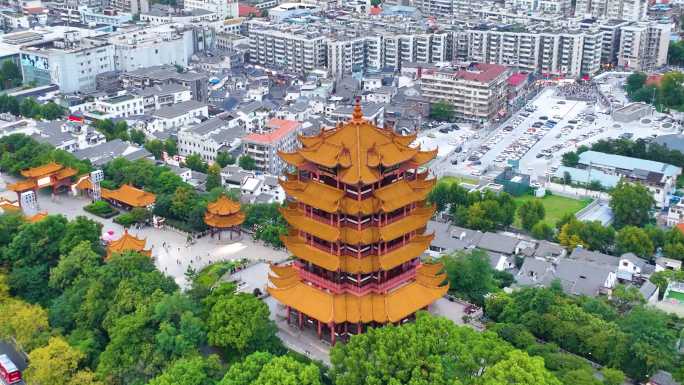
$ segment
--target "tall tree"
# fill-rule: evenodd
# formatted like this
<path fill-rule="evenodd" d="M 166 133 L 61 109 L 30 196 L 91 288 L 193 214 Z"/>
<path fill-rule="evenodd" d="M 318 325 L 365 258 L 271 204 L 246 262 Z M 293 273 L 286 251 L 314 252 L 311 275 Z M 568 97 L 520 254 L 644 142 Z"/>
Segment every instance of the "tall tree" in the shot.
<path fill-rule="evenodd" d="M 453 105 L 447 102 L 443 101 L 439 101 L 432 104 L 430 110 L 430 115 L 433 119 L 445 121 L 449 121 L 453 118 L 454 114 L 454 110 Z"/>
<path fill-rule="evenodd" d="M 147 385 L 214 385 L 220 377 L 221 369 L 220 361 L 217 356 L 213 355 L 206 358 L 199 356 L 184 358 L 176 361 L 166 368 L 163 373 L 151 380 Z"/>
<path fill-rule="evenodd" d="M 235 163 L 235 159 L 230 153 L 223 151 L 222 152 L 218 152 L 216 158 L 216 163 L 218 163 L 221 168 L 228 166 L 226 165 L 231 165 Z"/>
<path fill-rule="evenodd" d="M 488 255 L 482 250 L 477 249 L 469 252 L 458 252 L 454 254 L 442 257 L 450 283 L 450 290 L 467 300 L 480 305 L 484 304 L 484 297 L 489 293 L 497 290 L 497 285 L 493 274 L 493 270 L 490 264 Z"/>
<path fill-rule="evenodd" d="M 274 356 L 269 353 L 257 352 L 247 356 L 243 361 L 233 364 L 218 385 L 265 385 L 286 384 L 318 385 L 322 384 L 319 368 L 312 363 L 306 364 L 298 361 L 289 356 Z"/>
<path fill-rule="evenodd" d="M 210 344 L 244 356 L 255 351 L 279 351 L 280 343 L 276 336 L 276 328 L 274 324 L 269 318 L 269 310 L 266 304 L 250 294 L 239 293 L 224 294 L 220 293 L 216 295 L 212 294 L 208 300 L 212 305 L 209 309 L 209 316 L 207 321 L 208 333 L 208 340 Z"/>
<path fill-rule="evenodd" d="M 206 172 L 208 167 L 207 163 L 203 160 L 199 154 L 193 153 L 185 158 L 185 165 L 192 170 L 204 173 Z"/>
<path fill-rule="evenodd" d="M 46 343 L 50 332 L 47 313 L 42 307 L 11 299 L 6 301 L 0 302 L 0 338 L 7 340 L 14 339 L 17 343 L 19 348 L 24 351 L 29 351 Z"/>
<path fill-rule="evenodd" d="M 241 168 L 245 170 L 255 170 L 256 168 L 256 161 L 251 156 L 247 155 L 242 155 L 239 159 L 238 163 Z"/>
<path fill-rule="evenodd" d="M 102 233 L 102 224 L 92 220 L 84 216 L 78 216 L 67 223 L 63 238 L 60 240 L 59 247 L 60 254 L 67 254 L 77 245 L 84 241 L 89 242 L 90 246 L 93 250 L 100 250 L 100 237 Z"/>
<path fill-rule="evenodd" d="M 518 209 L 518 214 L 520 218 L 523 229 L 530 231 L 534 225 L 543 220 L 545 216 L 545 209 L 541 201 L 537 200 L 529 200 L 524 202 Z"/>
<path fill-rule="evenodd" d="M 69 253 L 61 258 L 56 267 L 51 268 L 49 282 L 50 286 L 56 289 L 63 290 L 74 284 L 76 280 L 94 276 L 97 269 L 101 265 L 102 257 L 92 250 L 92 246 L 89 242 L 84 240 L 73 248 Z"/>
<path fill-rule="evenodd" d="M 221 173 L 220 175 L 221 170 L 218 164 L 215 163 L 208 167 L 207 173 L 207 177 L 205 186 L 207 191 L 210 191 L 215 188 L 222 186 L 221 177 Z"/>
<path fill-rule="evenodd" d="M 617 232 L 616 239 L 616 249 L 619 254 L 627 253 L 631 252 L 640 257 L 648 259 L 652 258 L 654 250 L 653 242 L 645 230 L 641 228 L 633 226 L 625 226 Z"/>
<path fill-rule="evenodd" d="M 72 347 L 62 337 L 51 337 L 47 346 L 35 349 L 29 355 L 29 366 L 26 371 L 26 378 L 29 383 L 40 385 L 70 385 L 72 378 L 77 374 L 79 362 L 84 358 L 84 354 Z"/>
<path fill-rule="evenodd" d="M 646 187 L 640 184 L 626 182 L 621 180 L 616 187 L 611 192 L 610 206 L 614 215 L 614 223 L 616 228 L 630 225 L 639 227 L 643 227 L 651 221 L 652 217 L 652 210 L 654 206 L 654 201 L 651 194 Z"/>

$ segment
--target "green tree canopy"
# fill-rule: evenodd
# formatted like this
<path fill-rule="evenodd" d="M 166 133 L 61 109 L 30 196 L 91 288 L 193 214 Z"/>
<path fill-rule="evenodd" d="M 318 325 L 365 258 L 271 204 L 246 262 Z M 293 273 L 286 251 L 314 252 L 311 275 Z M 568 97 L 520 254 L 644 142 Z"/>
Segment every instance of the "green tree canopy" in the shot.
<path fill-rule="evenodd" d="M 505 359 L 494 364 L 491 368 L 487 369 L 482 377 L 482 385 L 526 385 L 530 384 L 543 385 L 563 385 L 558 379 L 544 367 L 544 359 L 537 357 L 530 357 L 524 352 L 517 350 L 512 350 Z"/>
<path fill-rule="evenodd" d="M 415 322 L 405 324 L 400 327 L 390 326 L 369 329 L 365 334 L 353 336 L 347 344 L 336 344 L 331 351 L 331 375 L 337 385 L 347 385 L 366 384 L 370 385 L 393 384 L 421 384 L 442 385 L 473 382 L 483 367 L 487 368 L 504 359 L 511 348 L 491 332 L 479 333 L 467 327 L 458 326 L 449 320 L 418 311 Z"/>
<path fill-rule="evenodd" d="M 443 101 L 438 101 L 431 105 L 430 113 L 430 117 L 437 120 L 445 121 L 449 121 L 453 118 L 454 114 L 454 110 L 453 105 L 447 102 Z"/>
<path fill-rule="evenodd" d="M 241 168 L 245 170 L 255 170 L 256 168 L 256 161 L 251 156 L 247 155 L 242 155 L 239 159 L 238 163 Z"/>
<path fill-rule="evenodd" d="M 204 173 L 206 173 L 208 168 L 207 164 L 201 157 L 198 153 L 193 153 L 185 158 L 185 165 L 192 170 Z"/>
<path fill-rule="evenodd" d="M 318 385 L 322 384 L 320 372 L 317 366 L 311 363 L 307 364 L 298 361 L 289 356 L 274 356 L 269 353 L 261 352 L 256 352 L 246 357 L 243 361 L 233 364 L 218 385 L 274 385 L 278 384 L 289 385 Z"/>
<path fill-rule="evenodd" d="M 216 158 L 216 163 L 218 163 L 221 168 L 234 164 L 236 160 L 235 159 L 230 153 L 224 151 L 222 152 L 218 152 Z"/>
<path fill-rule="evenodd" d="M 281 348 L 280 343 L 277 337 L 275 324 L 269 318 L 269 310 L 266 304 L 250 294 L 240 293 L 212 293 L 206 301 L 211 305 L 208 309 L 209 316 L 207 321 L 208 333 L 208 340 L 211 345 L 235 352 L 242 356 L 246 355 L 255 351 L 271 351 L 278 352 Z"/>
<path fill-rule="evenodd" d="M 221 172 L 220 166 L 216 163 L 208 167 L 207 174 L 206 185 L 206 190 L 209 191 L 222 185 L 221 176 L 220 172 Z"/>
<path fill-rule="evenodd" d="M 527 231 L 531 231 L 532 227 L 539 222 L 544 219 L 545 215 L 545 209 L 541 201 L 537 200 L 529 200 L 522 203 L 522 205 L 518 209 L 518 214 L 520 218 L 522 227 Z"/>
<path fill-rule="evenodd" d="M 458 252 L 451 255 L 447 255 L 442 258 L 450 283 L 450 290 L 459 296 L 467 300 L 480 305 L 484 304 L 484 298 L 488 293 L 498 290 L 497 282 L 494 277 L 494 271 L 490 265 L 488 255 L 482 250 L 476 249 L 469 252 Z"/>
<path fill-rule="evenodd" d="M 616 187 L 611 192 L 610 206 L 614 215 L 614 223 L 616 228 L 620 228 L 627 225 L 642 227 L 649 223 L 652 218 L 652 210 L 654 206 L 654 201 L 651 194 L 646 187 L 640 184 L 626 182 L 621 180 Z"/>
<path fill-rule="evenodd" d="M 616 239 L 616 247 L 618 254 L 629 253 L 631 252 L 640 257 L 648 259 L 652 258 L 654 250 L 654 246 L 652 241 L 647 232 L 641 228 L 633 226 L 625 226 L 617 232 Z"/>
<path fill-rule="evenodd" d="M 214 355 L 205 358 L 197 356 L 179 359 L 166 368 L 163 373 L 151 380 L 147 385 L 215 385 L 216 381 L 220 379 L 221 367 L 218 357 Z"/>

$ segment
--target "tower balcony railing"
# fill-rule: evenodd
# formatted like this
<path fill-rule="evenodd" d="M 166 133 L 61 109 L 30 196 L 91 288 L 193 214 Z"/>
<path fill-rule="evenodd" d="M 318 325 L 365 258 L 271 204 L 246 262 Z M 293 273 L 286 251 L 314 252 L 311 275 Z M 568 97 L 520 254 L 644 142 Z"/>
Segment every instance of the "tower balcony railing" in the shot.
<path fill-rule="evenodd" d="M 349 250 L 343 247 L 339 255 L 356 258 L 360 258 L 373 255 L 380 256 L 387 254 L 404 246 L 411 241 L 402 241 L 386 247 L 386 248 L 378 246 L 374 247 L 369 247 L 361 251 L 355 251 Z M 333 254 L 337 254 L 336 246 L 331 249 L 330 245 L 325 245 L 315 241 L 311 241 L 306 244 L 312 247 L 319 249 L 319 250 Z"/>
<path fill-rule="evenodd" d="M 305 270 L 301 264 L 295 263 L 294 267 L 298 270 L 300 278 L 305 281 L 309 282 L 318 287 L 329 291 L 335 294 L 350 293 L 358 296 L 362 296 L 372 292 L 379 293 L 386 293 L 408 281 L 414 279 L 416 275 L 416 269 L 412 268 L 384 282 L 374 282 L 360 286 L 349 282 L 337 283 L 329 280 L 309 271 Z"/>

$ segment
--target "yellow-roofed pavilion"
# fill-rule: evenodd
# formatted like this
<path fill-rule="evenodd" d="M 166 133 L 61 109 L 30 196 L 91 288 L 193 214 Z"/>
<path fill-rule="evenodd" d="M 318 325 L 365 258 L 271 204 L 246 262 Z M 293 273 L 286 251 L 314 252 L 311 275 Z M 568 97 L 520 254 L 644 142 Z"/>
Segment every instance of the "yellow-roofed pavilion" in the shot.
<path fill-rule="evenodd" d="M 410 146 L 416 136 L 402 136 L 375 126 L 363 118 L 361 106 L 357 103 L 351 120 L 312 137 L 299 137 L 303 147 L 294 153 L 280 153 L 281 158 L 296 170 L 280 182 L 288 197 L 288 204 L 280 210 L 290 226 L 290 233 L 280 238 L 295 258 L 294 264 L 271 267 L 269 293 L 287 308 L 287 321 L 302 328 L 312 327 L 320 337 L 332 343 L 364 331 L 367 327 L 392 323 L 397 324 L 413 318 L 416 311 L 424 309 L 447 292 L 448 288 L 441 264 L 422 264 L 420 257 L 433 238 L 425 233 L 427 223 L 435 209 L 425 205 L 426 197 L 436 182 L 418 169 L 436 156 L 436 151 L 423 151 L 418 147 Z"/>
<path fill-rule="evenodd" d="M 245 215 L 241 210 L 240 204 L 223 195 L 221 195 L 217 200 L 208 204 L 204 219 L 205 222 L 210 229 L 212 237 L 216 235 L 221 240 L 221 233 L 225 231 L 229 231 L 229 236 L 232 241 L 233 233 L 237 232 L 239 237 L 241 233 L 240 227 L 245 220 Z"/>
<path fill-rule="evenodd" d="M 151 256 L 151 250 L 145 249 L 146 241 L 145 239 L 140 239 L 133 235 L 129 234 L 127 230 L 124 230 L 122 237 L 109 243 L 107 247 L 107 252 L 106 259 L 111 258 L 112 254 L 125 252 L 130 251 L 134 251 L 142 254 L 147 256 Z"/>

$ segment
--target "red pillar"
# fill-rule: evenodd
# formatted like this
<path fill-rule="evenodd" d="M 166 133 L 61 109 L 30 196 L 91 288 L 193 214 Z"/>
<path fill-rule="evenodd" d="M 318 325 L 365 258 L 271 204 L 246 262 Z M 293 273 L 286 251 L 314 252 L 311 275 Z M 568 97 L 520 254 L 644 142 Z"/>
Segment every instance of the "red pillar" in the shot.
<path fill-rule="evenodd" d="M 331 328 L 330 326 L 331 334 L 331 344 L 334 346 L 336 342 L 335 327 L 335 323 L 331 323 Z"/>
<path fill-rule="evenodd" d="M 301 311 L 298 311 L 298 325 L 301 331 L 302 328 L 303 330 L 303 315 Z"/>
<path fill-rule="evenodd" d="M 323 338 L 322 337 L 322 323 L 318 320 L 316 320 L 317 326 L 317 334 L 319 339 Z"/>

